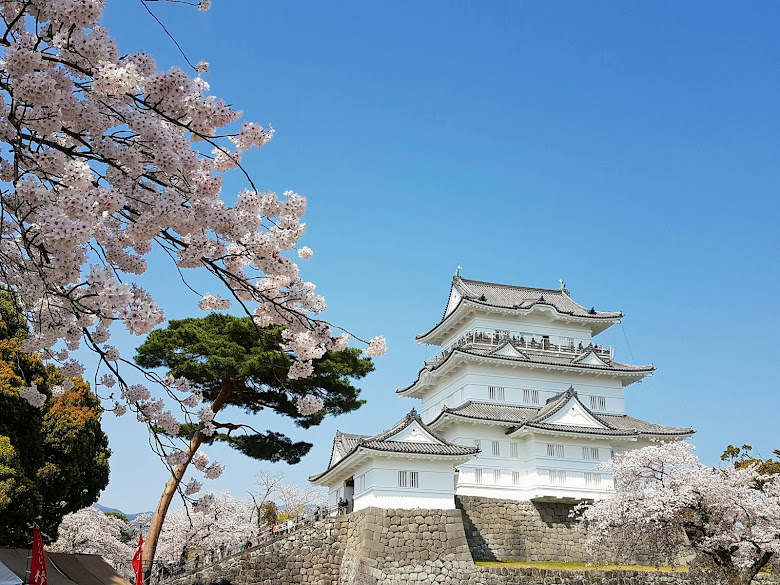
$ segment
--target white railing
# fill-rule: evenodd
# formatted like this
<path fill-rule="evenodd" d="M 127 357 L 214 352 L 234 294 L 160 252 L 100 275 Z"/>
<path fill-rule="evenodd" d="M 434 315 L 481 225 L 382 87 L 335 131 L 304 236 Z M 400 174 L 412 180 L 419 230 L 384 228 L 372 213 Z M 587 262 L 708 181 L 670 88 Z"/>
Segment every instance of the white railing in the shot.
<path fill-rule="evenodd" d="M 435 365 L 445 360 L 454 349 L 469 346 L 480 348 L 489 347 L 496 347 L 508 342 L 516 349 L 541 353 L 574 356 L 591 352 L 602 358 L 614 360 L 614 347 L 590 343 L 586 345 L 582 342 L 563 344 L 555 344 L 550 341 L 549 337 L 525 333 L 506 331 L 487 331 L 475 329 L 467 333 L 439 354 L 425 363 Z"/>

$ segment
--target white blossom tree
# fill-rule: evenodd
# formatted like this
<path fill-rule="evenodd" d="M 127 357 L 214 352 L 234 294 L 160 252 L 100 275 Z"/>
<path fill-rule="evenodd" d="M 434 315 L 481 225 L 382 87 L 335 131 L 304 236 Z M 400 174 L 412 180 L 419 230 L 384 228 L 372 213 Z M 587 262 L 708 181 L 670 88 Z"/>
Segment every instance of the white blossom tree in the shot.
<path fill-rule="evenodd" d="M 59 528 L 58 539 L 47 549 L 53 552 L 96 554 L 113 564 L 126 563 L 133 556 L 134 548 L 130 545 L 122 542 L 122 531 L 128 531 L 130 527 L 128 523 L 115 516 L 110 516 L 93 507 L 88 507 L 65 516 Z"/>
<path fill-rule="evenodd" d="M 258 527 L 262 524 L 262 511 L 265 504 L 272 501 L 278 510 L 285 515 L 285 520 L 295 518 L 302 510 L 314 506 L 325 506 L 327 502 L 327 492 L 323 489 L 284 483 L 283 476 L 265 471 L 261 471 L 256 476 L 257 491 L 249 493 L 255 508 Z"/>
<path fill-rule="evenodd" d="M 184 507 L 170 510 L 167 516 L 159 539 L 158 556 L 163 559 L 176 560 L 181 559 L 185 560 L 192 553 L 219 549 L 220 545 L 230 543 L 234 545 L 254 536 L 257 532 L 256 513 L 253 502 L 249 499 L 242 500 L 234 498 L 228 491 L 218 495 L 209 492 L 190 510 Z"/>
<path fill-rule="evenodd" d="M 777 476 L 760 475 L 755 465 L 743 469 L 707 467 L 693 453 L 693 446 L 683 443 L 668 443 L 629 452 L 601 465 L 602 469 L 614 470 L 615 496 L 588 506 L 582 515 L 588 530 L 588 543 L 593 549 L 614 550 L 615 543 L 621 541 L 631 546 L 649 545 L 672 560 L 685 542 L 684 535 L 695 553 L 692 568 L 708 583 L 726 583 L 730 585 L 748 585 L 759 571 L 780 551 L 780 483 Z"/>
<path fill-rule="evenodd" d="M 99 24 L 107 0 L 1 0 L 0 11 L 4 31 L 0 43 L 0 139 L 8 148 L 0 153 L 0 284 L 13 291 L 32 331 L 23 348 L 58 363 L 65 377 L 84 374 L 86 367 L 71 355 L 82 346 L 95 352 L 94 386 L 108 408 L 121 416 L 128 408 L 153 431 L 162 428 L 166 437 L 175 436 L 183 422 L 210 429 L 199 400 L 185 380 L 162 379 L 152 371 L 141 371 L 146 383 L 131 383 L 126 375 L 137 367 L 109 343 L 113 324 L 125 327 L 132 335 L 146 334 L 165 320 L 163 310 L 135 278 L 147 270 L 147 263 L 166 256 L 186 287 L 185 270 L 199 268 L 211 274 L 221 291 L 200 293 L 199 308 L 210 311 L 228 309 L 234 301 L 260 327 L 276 323 L 285 326 L 285 349 L 296 357 L 289 378 L 307 377 L 312 371 L 312 360 L 347 346 L 351 335 L 318 318 L 327 305 L 313 284 L 302 279 L 290 253 L 307 260 L 313 251 L 297 245 L 304 231 L 305 198 L 289 190 L 281 197 L 257 187 L 241 161 L 245 151 L 268 144 L 275 130 L 250 122 L 240 122 L 241 114 L 210 93 L 209 84 L 200 76 L 209 70 L 205 61 L 193 67 L 194 78 L 179 68 L 158 72 L 154 58 L 145 52 L 122 55 L 109 31 Z M 188 447 L 177 450 L 156 435 L 152 439 L 161 457 L 193 458 L 197 453 Z M 235 196 L 222 194 L 223 175 L 229 171 L 242 175 L 247 187 Z M 32 385 L 22 393 L 33 405 L 41 405 L 46 397 Z M 367 355 L 379 355 L 385 351 L 384 339 L 377 337 L 368 342 Z M 216 462 L 198 467 L 210 478 L 221 473 L 222 467 Z M 322 405 L 315 398 L 301 401 L 300 408 L 308 413 Z M 156 537 L 148 541 L 144 558 L 153 559 Z M 212 2 L 201 0 L 196 6 L 206 11 Z M 207 408 L 216 413 L 219 403 Z"/>

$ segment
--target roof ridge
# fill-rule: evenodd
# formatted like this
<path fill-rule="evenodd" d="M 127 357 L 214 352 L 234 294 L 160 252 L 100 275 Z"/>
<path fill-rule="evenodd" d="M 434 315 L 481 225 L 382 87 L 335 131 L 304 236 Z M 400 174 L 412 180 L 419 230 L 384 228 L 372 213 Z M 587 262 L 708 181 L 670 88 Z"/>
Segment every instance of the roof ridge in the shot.
<path fill-rule="evenodd" d="M 465 284 L 471 283 L 494 286 L 505 288 L 520 289 L 534 291 L 546 292 L 563 294 L 564 291 L 560 289 L 552 289 L 536 287 L 532 287 L 502 283 L 498 283 L 464 278 L 460 276 L 456 276 L 453 280 L 458 279 Z"/>

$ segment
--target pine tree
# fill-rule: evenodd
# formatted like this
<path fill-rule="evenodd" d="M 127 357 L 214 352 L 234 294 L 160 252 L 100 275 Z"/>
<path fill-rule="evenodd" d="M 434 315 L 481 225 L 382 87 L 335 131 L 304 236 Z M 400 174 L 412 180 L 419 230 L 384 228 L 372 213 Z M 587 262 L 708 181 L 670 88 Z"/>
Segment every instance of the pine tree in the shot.
<path fill-rule="evenodd" d="M 360 350 L 352 348 L 337 352 L 327 351 L 321 358 L 313 360 L 313 373 L 305 378 L 290 379 L 287 373 L 296 360 L 292 352 L 284 351 L 283 328 L 278 326 L 259 327 L 250 319 L 214 313 L 206 317 L 170 321 L 167 328 L 153 331 L 138 349 L 135 361 L 144 368 L 167 368 L 169 376 L 186 379 L 191 387 L 202 393 L 208 412 L 201 422 L 182 425 L 179 435 L 189 440 L 189 446 L 184 452 L 184 462 L 176 465 L 161 497 L 147 536 L 144 553 L 146 559 L 154 558 L 156 543 L 171 500 L 181 484 L 184 474 L 202 444 L 220 440 L 253 459 L 297 463 L 313 445 L 304 441 L 294 442 L 284 434 L 270 430 L 263 432 L 223 418 L 225 409 L 232 406 L 253 414 L 268 410 L 293 419 L 298 426 L 306 428 L 319 424 L 327 414 L 336 415 L 358 409 L 365 401 L 358 399 L 359 391 L 350 380 L 362 378 L 374 369 L 371 358 L 361 357 Z M 301 413 L 298 403 L 308 396 L 322 402 L 322 408 L 313 413 Z"/>

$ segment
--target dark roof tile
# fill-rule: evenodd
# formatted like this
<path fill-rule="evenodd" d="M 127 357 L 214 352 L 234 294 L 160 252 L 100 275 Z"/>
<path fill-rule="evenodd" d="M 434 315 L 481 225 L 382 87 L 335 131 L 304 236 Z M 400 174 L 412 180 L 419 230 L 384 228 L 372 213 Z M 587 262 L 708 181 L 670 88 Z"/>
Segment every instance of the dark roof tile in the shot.
<path fill-rule="evenodd" d="M 361 448 L 377 451 L 405 454 L 411 454 L 451 456 L 463 456 L 472 455 L 481 451 L 478 447 L 464 446 L 448 441 L 436 433 L 425 425 L 416 410 L 412 409 L 410 413 L 391 427 L 374 436 L 351 434 L 337 432 L 333 446 L 333 451 L 339 455 L 339 459 L 324 471 L 318 474 L 310 476 L 309 480 L 316 480 L 338 466 Z M 414 422 L 416 422 L 437 441 L 436 443 L 422 442 L 392 441 L 387 439 L 396 435 Z"/>

